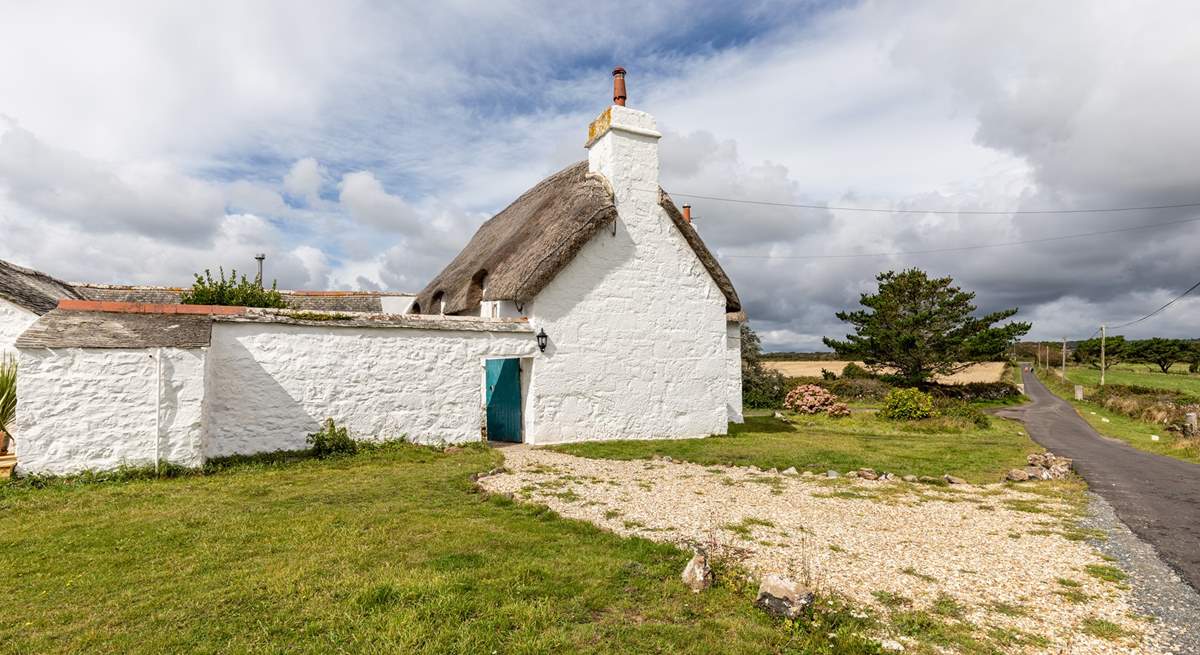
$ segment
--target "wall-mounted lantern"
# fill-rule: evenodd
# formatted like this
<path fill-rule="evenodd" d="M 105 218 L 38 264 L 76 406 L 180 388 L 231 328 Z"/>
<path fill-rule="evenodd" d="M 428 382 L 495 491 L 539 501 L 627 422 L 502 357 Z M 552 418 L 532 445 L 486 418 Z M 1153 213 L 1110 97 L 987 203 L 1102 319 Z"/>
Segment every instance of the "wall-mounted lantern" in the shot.
<path fill-rule="evenodd" d="M 548 336 L 545 332 L 544 329 L 540 329 L 536 336 L 537 344 L 540 352 L 545 352 L 548 342 Z"/>

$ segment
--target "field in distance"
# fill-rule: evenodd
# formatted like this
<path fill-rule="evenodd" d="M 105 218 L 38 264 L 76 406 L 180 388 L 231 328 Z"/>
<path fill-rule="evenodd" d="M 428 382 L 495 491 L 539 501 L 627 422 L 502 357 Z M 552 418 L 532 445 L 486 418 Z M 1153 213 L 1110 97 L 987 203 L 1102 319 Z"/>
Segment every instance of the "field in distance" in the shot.
<path fill-rule="evenodd" d="M 769 361 L 763 360 L 763 365 L 770 369 L 778 371 L 788 377 L 821 377 L 823 369 L 831 371 L 840 376 L 843 369 L 849 361 L 832 360 L 824 361 Z M 1005 368 L 1005 362 L 985 362 L 972 365 L 970 368 L 951 376 L 936 378 L 938 382 L 950 384 L 977 382 L 996 382 L 1000 381 Z M 863 362 L 854 362 L 861 366 Z"/>

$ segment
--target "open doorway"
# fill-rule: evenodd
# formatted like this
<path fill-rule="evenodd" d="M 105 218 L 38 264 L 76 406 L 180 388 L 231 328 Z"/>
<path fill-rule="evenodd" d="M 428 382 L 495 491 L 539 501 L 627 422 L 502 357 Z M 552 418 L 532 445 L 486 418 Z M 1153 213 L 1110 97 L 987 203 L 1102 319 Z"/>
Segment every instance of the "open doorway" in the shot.
<path fill-rule="evenodd" d="M 522 417 L 521 364 L 519 358 L 509 359 L 489 359 L 485 361 L 485 386 L 486 432 L 488 441 L 518 443 L 522 441 Z"/>

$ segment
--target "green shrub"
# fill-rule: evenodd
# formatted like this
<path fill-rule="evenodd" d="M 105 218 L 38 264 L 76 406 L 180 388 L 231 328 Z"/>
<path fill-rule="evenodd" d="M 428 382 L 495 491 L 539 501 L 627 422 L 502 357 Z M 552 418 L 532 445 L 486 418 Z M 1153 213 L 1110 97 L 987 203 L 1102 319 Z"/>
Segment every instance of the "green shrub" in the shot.
<path fill-rule="evenodd" d="M 848 362 L 842 370 L 841 377 L 845 379 L 872 379 L 876 377 L 872 372 L 854 362 Z"/>
<path fill-rule="evenodd" d="M 249 281 L 243 274 L 239 281 L 236 270 L 232 270 L 227 281 L 222 267 L 219 271 L 219 279 L 212 278 L 210 270 L 206 269 L 203 277 L 197 274 L 192 288 L 181 295 L 181 303 L 186 304 L 273 308 L 287 308 L 287 303 L 277 289 L 274 281 L 270 289 L 263 288 L 260 280 Z"/>
<path fill-rule="evenodd" d="M 837 379 L 838 375 L 834 372 L 824 368 L 822 368 L 820 372 L 823 380 L 829 381 Z"/>
<path fill-rule="evenodd" d="M 743 403 L 745 407 L 760 409 L 777 409 L 781 408 L 790 387 L 786 383 L 784 376 L 777 371 L 766 368 L 761 361 L 763 357 L 760 341 L 755 332 L 744 322 L 741 326 L 741 354 Z"/>
<path fill-rule="evenodd" d="M 961 400 L 967 402 L 992 402 L 1013 400 L 1021 397 L 1021 393 L 1014 384 L 1007 382 L 973 382 L 964 384 L 931 384 L 925 387 L 926 391 L 937 397 Z"/>
<path fill-rule="evenodd" d="M 310 446 L 312 454 L 320 459 L 335 455 L 356 453 L 359 445 L 350 437 L 346 427 L 337 427 L 332 418 L 327 418 L 321 430 L 308 435 L 307 442 Z"/>
<path fill-rule="evenodd" d="M 878 379 L 872 378 L 848 378 L 844 377 L 834 381 L 821 384 L 842 400 L 851 401 L 882 401 L 894 387 Z"/>
<path fill-rule="evenodd" d="M 961 400 L 943 398 L 939 398 L 935 400 L 935 410 L 943 416 L 948 417 L 962 419 L 971 423 L 977 427 L 985 429 L 991 426 L 990 417 L 976 406 Z"/>
<path fill-rule="evenodd" d="M 916 388 L 893 389 L 884 399 L 882 409 L 878 412 L 881 418 L 893 420 L 918 420 L 934 417 L 938 415 L 933 403 L 932 397 Z"/>

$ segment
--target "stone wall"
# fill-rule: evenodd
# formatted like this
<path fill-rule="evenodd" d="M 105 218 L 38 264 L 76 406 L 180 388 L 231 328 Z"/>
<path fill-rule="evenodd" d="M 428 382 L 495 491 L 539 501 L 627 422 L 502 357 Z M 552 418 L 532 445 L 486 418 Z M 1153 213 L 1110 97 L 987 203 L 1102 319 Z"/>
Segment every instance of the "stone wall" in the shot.
<path fill-rule="evenodd" d="M 12 354 L 16 352 L 13 344 L 20 335 L 38 319 L 37 315 L 4 299 L 0 299 L 0 356 L 4 353 Z"/>
<path fill-rule="evenodd" d="M 113 469 L 122 466 L 152 466 L 158 461 L 192 467 L 202 465 L 202 409 L 205 381 L 205 354 L 203 349 L 63 349 L 25 349 L 19 352 L 20 384 L 15 434 L 19 473 L 68 474 L 81 471 Z"/>
<path fill-rule="evenodd" d="M 305 439 L 327 416 L 348 427 L 355 439 L 384 440 L 404 437 L 424 443 L 479 441 L 483 416 L 483 360 L 489 357 L 529 357 L 537 351 L 532 333 L 513 333 L 374 328 L 313 327 L 270 323 L 219 323 L 214 324 L 209 358 L 206 457 L 305 448 Z"/>

